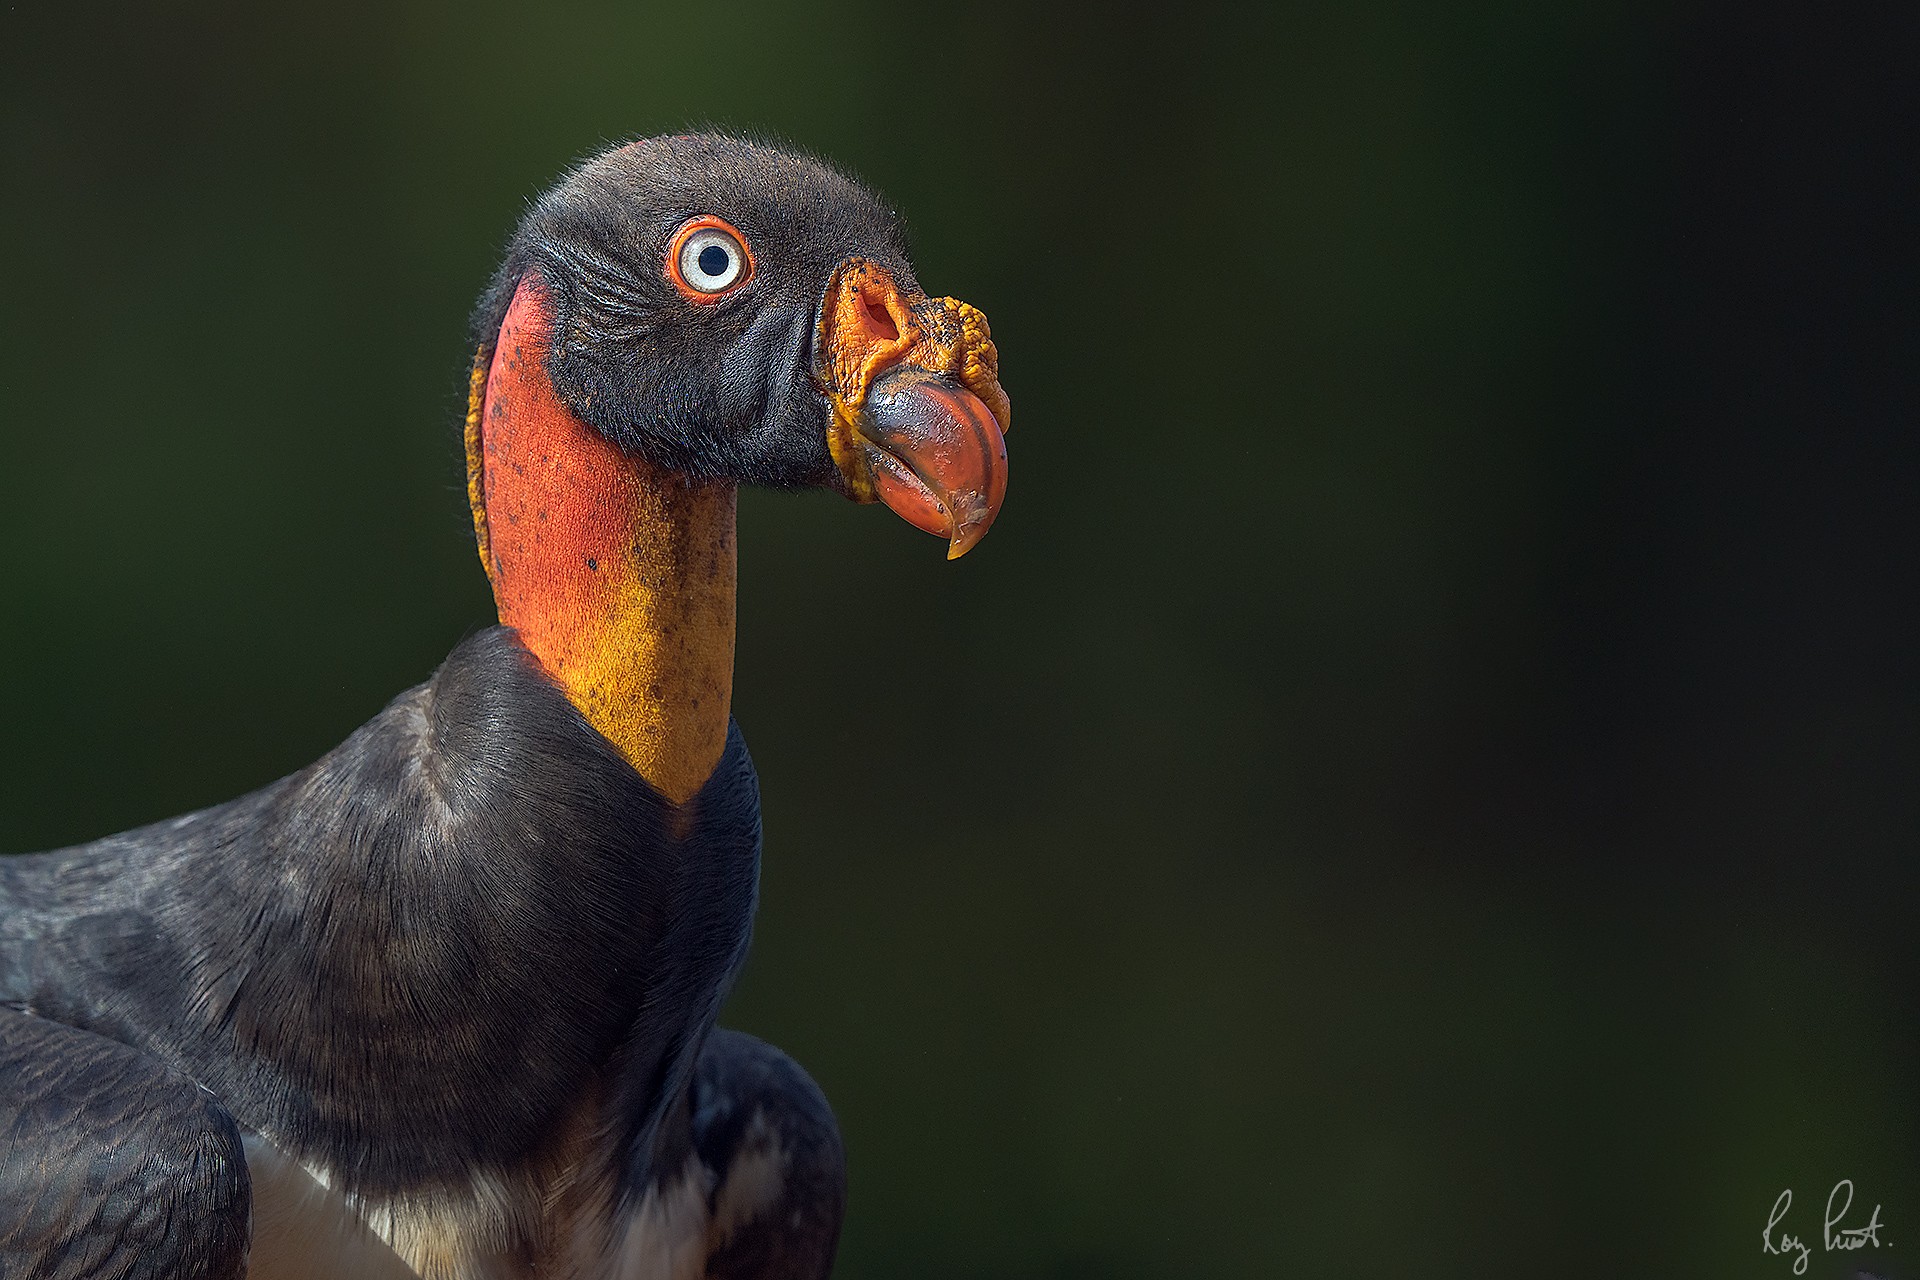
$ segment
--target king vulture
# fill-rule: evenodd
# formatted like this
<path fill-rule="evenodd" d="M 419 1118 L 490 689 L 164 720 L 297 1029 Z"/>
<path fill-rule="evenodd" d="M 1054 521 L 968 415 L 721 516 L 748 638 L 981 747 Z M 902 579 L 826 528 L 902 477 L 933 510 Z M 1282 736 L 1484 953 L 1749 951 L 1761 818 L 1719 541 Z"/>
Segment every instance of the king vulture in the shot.
<path fill-rule="evenodd" d="M 834 1118 L 812 1080 L 779 1050 L 714 1022 L 748 948 L 761 845 L 756 776 L 731 712 L 738 486 L 823 487 L 888 506 L 962 555 L 987 531 L 1005 494 L 1008 406 L 983 315 L 917 284 L 894 212 L 868 189 L 818 160 L 731 136 L 693 135 L 633 141 L 580 165 L 530 207 L 478 308 L 465 443 L 472 518 L 501 624 L 460 643 L 437 670 L 312 765 L 235 801 L 65 850 L 0 859 L 0 1275 L 7 1277 L 336 1277 L 801 1280 L 828 1275 L 842 1218 L 845 1164 Z"/>

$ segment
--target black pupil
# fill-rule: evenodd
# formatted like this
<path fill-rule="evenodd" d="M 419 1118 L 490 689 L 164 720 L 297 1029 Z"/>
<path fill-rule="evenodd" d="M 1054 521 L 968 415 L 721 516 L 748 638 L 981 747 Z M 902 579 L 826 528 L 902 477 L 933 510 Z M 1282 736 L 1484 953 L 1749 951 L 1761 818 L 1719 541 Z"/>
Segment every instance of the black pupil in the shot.
<path fill-rule="evenodd" d="M 718 245 L 709 245 L 700 251 L 697 262 L 701 272 L 710 277 L 718 277 L 726 271 L 731 262 L 731 256 L 726 249 Z"/>

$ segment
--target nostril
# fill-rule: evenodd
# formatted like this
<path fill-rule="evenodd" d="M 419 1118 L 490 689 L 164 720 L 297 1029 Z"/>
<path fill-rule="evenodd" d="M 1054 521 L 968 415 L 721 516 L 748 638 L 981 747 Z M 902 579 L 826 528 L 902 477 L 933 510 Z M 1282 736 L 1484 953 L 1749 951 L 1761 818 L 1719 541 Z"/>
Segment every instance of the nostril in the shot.
<path fill-rule="evenodd" d="M 878 301 L 863 294 L 862 299 L 868 320 L 868 328 L 875 338 L 882 341 L 896 341 L 899 336 L 899 331 L 883 302 Z"/>

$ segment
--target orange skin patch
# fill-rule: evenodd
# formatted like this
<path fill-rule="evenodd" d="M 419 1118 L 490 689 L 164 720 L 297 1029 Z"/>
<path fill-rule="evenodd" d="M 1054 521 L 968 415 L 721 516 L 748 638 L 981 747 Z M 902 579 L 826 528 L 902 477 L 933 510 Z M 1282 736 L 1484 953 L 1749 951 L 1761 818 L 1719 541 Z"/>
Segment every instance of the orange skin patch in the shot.
<path fill-rule="evenodd" d="M 985 317 L 975 306 L 953 299 L 903 293 L 886 268 L 867 259 L 850 259 L 838 268 L 829 283 L 815 341 L 820 360 L 814 375 L 832 394 L 836 413 L 828 434 L 829 450 L 851 497 L 866 503 L 878 500 L 871 473 L 862 456 L 852 419 L 864 403 L 871 384 L 885 371 L 902 362 L 952 377 L 984 403 L 1003 433 L 1010 428 L 1010 402 L 998 379 L 997 352 Z"/>
<path fill-rule="evenodd" d="M 608 738 L 654 789 L 675 803 L 686 803 L 709 777 L 726 744 L 734 653 L 736 585 L 736 490 L 729 484 L 698 484 L 619 450 L 577 419 L 555 394 L 544 366 L 551 328 L 544 288 L 535 276 L 521 282 L 498 335 L 483 385 L 476 365 L 467 430 L 470 493 L 479 543 L 502 623 L 511 627 L 592 725 Z"/>

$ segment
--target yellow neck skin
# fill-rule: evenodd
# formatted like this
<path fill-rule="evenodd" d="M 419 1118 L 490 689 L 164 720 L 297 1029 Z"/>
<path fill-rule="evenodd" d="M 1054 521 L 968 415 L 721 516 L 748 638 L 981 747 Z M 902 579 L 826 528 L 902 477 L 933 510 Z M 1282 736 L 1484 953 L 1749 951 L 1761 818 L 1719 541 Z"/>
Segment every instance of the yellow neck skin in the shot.
<path fill-rule="evenodd" d="M 501 623 L 515 627 L 527 647 L 580 711 L 662 796 L 678 804 L 689 800 L 710 776 L 725 747 L 730 711 L 736 600 L 736 492 L 730 484 L 693 484 L 676 473 L 623 453 L 574 417 L 554 393 L 544 371 L 548 327 L 542 291 L 531 278 L 516 293 L 485 371 L 475 365 L 467 434 L 469 485 L 482 558 L 492 583 Z"/>

